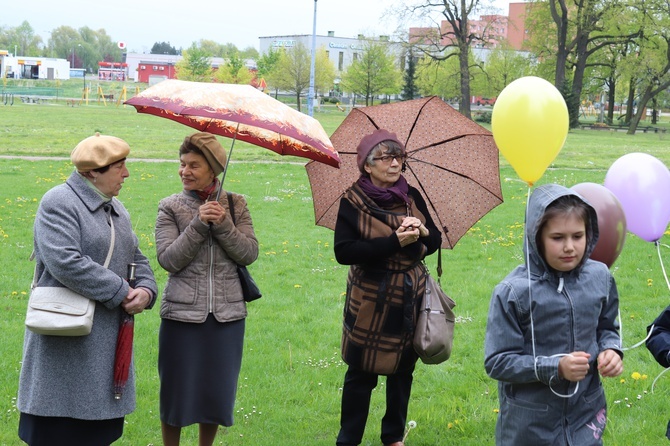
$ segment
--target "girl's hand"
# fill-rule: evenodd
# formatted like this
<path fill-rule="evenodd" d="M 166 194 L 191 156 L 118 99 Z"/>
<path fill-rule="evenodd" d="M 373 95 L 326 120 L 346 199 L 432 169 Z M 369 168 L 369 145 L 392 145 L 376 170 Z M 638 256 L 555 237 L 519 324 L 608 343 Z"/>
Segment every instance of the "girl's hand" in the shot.
<path fill-rule="evenodd" d="M 590 354 L 582 351 L 576 351 L 578 352 L 573 352 L 568 355 L 562 357 L 559 362 L 559 375 L 563 378 L 569 381 L 576 382 L 583 380 L 586 376 L 589 370 L 589 364 Z"/>
<path fill-rule="evenodd" d="M 601 352 L 598 356 L 598 369 L 601 376 L 606 377 L 615 377 L 620 375 L 623 371 L 623 363 L 621 358 L 617 352 L 611 349 L 608 349 Z"/>

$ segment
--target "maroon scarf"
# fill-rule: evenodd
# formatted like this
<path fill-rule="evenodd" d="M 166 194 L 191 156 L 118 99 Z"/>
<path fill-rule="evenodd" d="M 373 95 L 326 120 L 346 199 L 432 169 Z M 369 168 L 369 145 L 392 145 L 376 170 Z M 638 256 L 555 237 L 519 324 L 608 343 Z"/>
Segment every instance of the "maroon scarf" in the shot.
<path fill-rule="evenodd" d="M 382 208 L 388 208 L 400 203 L 409 204 L 409 187 L 405 178 L 401 175 L 398 181 L 392 186 L 388 188 L 381 188 L 374 185 L 369 177 L 364 175 L 361 175 L 357 182 L 365 194 Z"/>
<path fill-rule="evenodd" d="M 220 182 L 216 177 L 212 183 L 201 190 L 189 191 L 193 196 L 199 198 L 203 201 L 207 201 L 211 198 L 212 199 L 216 199 L 216 191 L 218 190 Z M 212 197 L 213 193 L 215 195 Z"/>

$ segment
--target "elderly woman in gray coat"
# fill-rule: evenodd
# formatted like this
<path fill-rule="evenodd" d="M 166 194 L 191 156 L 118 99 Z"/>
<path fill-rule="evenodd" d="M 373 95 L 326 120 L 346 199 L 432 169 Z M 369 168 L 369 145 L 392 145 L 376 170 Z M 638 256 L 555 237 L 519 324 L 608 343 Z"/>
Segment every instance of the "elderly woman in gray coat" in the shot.
<path fill-rule="evenodd" d="M 127 210 L 116 198 L 129 174 L 126 164 L 129 147 L 125 141 L 114 137 L 97 134 L 80 142 L 72 152 L 71 159 L 76 169 L 64 183 L 48 191 L 41 200 L 34 223 L 34 251 L 36 262 L 36 286 L 66 287 L 94 301 L 96 305 L 92 330 L 89 335 L 68 337 L 36 334 L 26 329 L 17 405 L 20 412 L 19 437 L 31 446 L 109 445 L 122 435 L 125 416 L 135 409 L 134 371 L 131 364 L 128 381 L 121 399 L 115 399 L 114 382 L 114 367 L 117 336 L 123 311 L 136 314 L 153 305 L 157 292 L 156 283 L 147 259 L 140 250 Z M 136 287 L 132 288 L 125 279 L 128 263 L 136 263 Z M 107 269 L 103 266 L 111 245 L 111 220 L 115 231 L 114 249 Z"/>
<path fill-rule="evenodd" d="M 219 425 L 231 427 L 238 378 L 241 365 L 246 311 L 236 265 L 248 265 L 257 259 L 259 249 L 244 196 L 223 191 L 217 201 L 220 184 L 217 178 L 226 165 L 226 153 L 213 134 L 199 132 L 185 138 L 179 150 L 180 160 L 179 174 L 184 190 L 160 201 L 156 225 L 156 241 L 158 261 L 169 273 L 161 304 L 161 324 L 159 338 L 160 412 L 164 446 L 179 445 L 181 427 L 199 423 L 200 446 L 213 444 Z M 233 220 L 229 203 L 234 207 Z"/>

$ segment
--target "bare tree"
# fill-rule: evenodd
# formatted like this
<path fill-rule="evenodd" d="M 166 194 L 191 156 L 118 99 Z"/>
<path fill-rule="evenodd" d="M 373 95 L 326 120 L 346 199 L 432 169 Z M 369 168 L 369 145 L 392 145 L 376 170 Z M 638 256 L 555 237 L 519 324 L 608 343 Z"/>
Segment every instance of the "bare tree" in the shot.
<path fill-rule="evenodd" d="M 405 11 L 408 16 L 431 20 L 433 24 L 432 28 L 417 32 L 409 36 L 409 43 L 434 60 L 441 61 L 456 57 L 459 62 L 460 90 L 459 111 L 467 117 L 471 118 L 470 97 L 471 63 L 471 47 L 479 42 L 484 46 L 489 39 L 490 29 L 498 23 L 494 20 L 489 22 L 482 32 L 471 32 L 469 25 L 470 17 L 487 8 L 489 4 L 482 0 L 424 0 L 416 4 L 407 5 Z"/>
<path fill-rule="evenodd" d="M 551 42 L 554 49 L 555 61 L 554 85 L 565 94 L 570 116 L 570 127 L 578 126 L 579 109 L 585 74 L 589 59 L 598 52 L 610 46 L 628 42 L 638 36 L 639 32 L 627 30 L 615 25 L 630 13 L 622 3 L 615 0 L 573 0 L 568 4 L 568 0 L 548 0 L 548 5 L 556 36 Z M 543 39 L 543 29 L 549 30 L 549 27 L 543 28 L 540 20 L 532 27 L 536 41 Z M 546 3 L 542 1 L 529 5 L 530 10 L 542 8 Z"/>
<path fill-rule="evenodd" d="M 639 82 L 638 89 L 640 93 L 637 103 L 637 110 L 630 124 L 628 134 L 634 134 L 641 120 L 646 112 L 647 104 L 660 93 L 670 88 L 670 2 L 666 0 L 651 0 L 638 5 L 643 16 L 643 28 L 641 34 L 639 50 L 636 56 L 636 71 Z"/>

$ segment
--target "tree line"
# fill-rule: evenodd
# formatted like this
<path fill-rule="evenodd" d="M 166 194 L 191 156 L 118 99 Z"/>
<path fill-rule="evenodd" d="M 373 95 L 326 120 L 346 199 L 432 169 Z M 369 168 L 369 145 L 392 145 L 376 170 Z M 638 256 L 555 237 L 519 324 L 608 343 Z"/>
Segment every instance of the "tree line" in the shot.
<path fill-rule="evenodd" d="M 536 0 L 526 4 L 526 19 L 527 38 L 524 51 L 514 51 L 503 41 L 491 47 L 486 61 L 478 59 L 472 49 L 476 47 L 488 47 L 497 20 L 491 20 L 483 30 L 472 32 L 470 20 L 491 6 L 491 0 L 415 0 L 398 3 L 396 13 L 407 30 L 410 24 L 428 18 L 433 25 L 432 38 L 413 39 L 404 31 L 396 35 L 396 43 L 364 38 L 361 50 L 345 71 L 339 73 L 323 48 L 317 49 L 315 80 L 317 96 L 352 94 L 371 106 L 376 98 L 397 96 L 406 99 L 433 94 L 457 102 L 460 112 L 471 118 L 470 96 L 495 97 L 511 82 L 519 77 L 533 75 L 550 80 L 563 94 L 569 109 L 571 127 L 577 126 L 585 103 L 595 100 L 608 104 L 602 116 L 605 122 L 630 124 L 629 132 L 634 133 L 647 108 L 653 110 L 652 117 L 670 102 L 670 4 L 665 0 L 595 0 L 575 2 L 564 0 Z M 295 93 L 298 105 L 309 89 L 311 53 L 303 44 L 259 55 L 253 47 L 240 51 L 233 45 L 200 40 L 186 49 L 176 49 L 167 42 L 155 42 L 151 52 L 157 54 L 181 54 L 183 58 L 177 68 L 178 77 L 183 79 L 246 83 L 254 76 L 245 65 L 245 60 L 256 60 L 257 78 L 263 78 L 271 91 Z M 93 69 L 99 60 L 120 61 L 121 51 L 104 30 L 95 31 L 85 27 L 78 30 L 64 26 L 55 29 L 46 45 L 33 31 L 27 21 L 18 27 L 0 30 L 0 47 L 17 48 L 19 54 L 73 59 L 73 65 Z M 214 72 L 209 62 L 211 57 L 222 57 L 226 62 Z M 626 115 L 615 116 L 616 107 L 626 104 Z"/>

